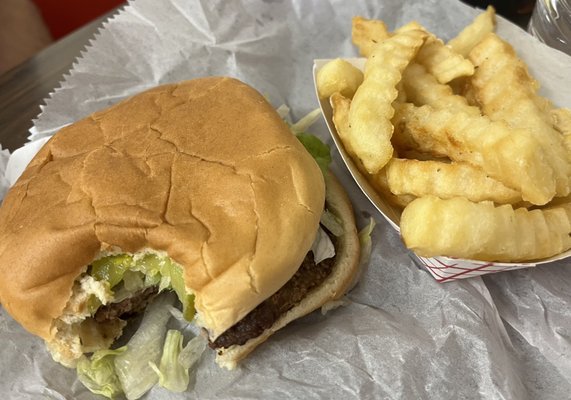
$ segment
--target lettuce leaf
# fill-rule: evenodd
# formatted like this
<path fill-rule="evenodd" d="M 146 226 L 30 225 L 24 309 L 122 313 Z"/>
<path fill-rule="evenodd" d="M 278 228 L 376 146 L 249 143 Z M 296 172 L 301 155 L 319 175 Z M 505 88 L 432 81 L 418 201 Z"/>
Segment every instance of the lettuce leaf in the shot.
<path fill-rule="evenodd" d="M 317 121 L 321 115 L 321 111 L 318 107 L 303 117 L 298 121 L 290 126 L 290 128 L 296 135 L 303 132 L 307 131 L 307 129 Z"/>
<path fill-rule="evenodd" d="M 177 392 L 182 392 L 187 389 L 189 381 L 188 371 L 180 365 L 178 358 L 182 349 L 183 337 L 182 333 L 177 330 L 169 330 L 166 337 L 160 362 L 160 368 L 154 363 L 150 363 L 150 365 L 158 376 L 159 381 L 159 385 L 170 391 Z"/>
<path fill-rule="evenodd" d="M 116 356 L 126 351 L 125 346 L 115 350 L 101 350 L 97 351 L 89 358 L 83 356 L 79 361 L 76 368 L 79 379 L 91 392 L 113 399 L 122 394 L 123 392 L 120 382 L 115 370 L 114 361 Z"/>
<path fill-rule="evenodd" d="M 292 133 L 294 134 L 316 161 L 325 176 L 327 175 L 331 161 L 332 161 L 329 147 L 325 144 L 316 136 L 306 133 L 307 129 L 317 121 L 321 117 L 321 112 L 318 107 L 303 117 L 298 121 L 292 124 L 288 124 Z M 288 106 L 283 103 L 276 111 L 285 120 L 288 115 L 290 110 Z"/>
<path fill-rule="evenodd" d="M 183 350 L 183 336 L 181 332 L 176 330 L 168 330 L 159 367 L 154 364 L 150 365 L 157 374 L 159 378 L 159 385 L 170 391 L 177 392 L 183 392 L 187 390 L 189 385 L 190 380 L 189 369 L 198 362 L 206 346 L 205 340 L 200 336 L 193 338 Z"/>
<path fill-rule="evenodd" d="M 158 363 L 161 355 L 162 345 L 167 328 L 167 323 L 171 316 L 169 309 L 173 304 L 175 299 L 173 294 L 169 293 L 160 296 L 148 307 L 139 328 L 127 344 L 127 350 L 115 357 L 114 363 L 116 372 L 127 399 L 131 400 L 140 398 L 158 382 L 158 378 L 148 362 Z"/>
<path fill-rule="evenodd" d="M 344 233 L 344 228 L 340 219 L 334 214 L 330 210 L 325 209 L 320 218 L 320 223 L 330 232 L 335 236 L 338 237 L 342 236 Z"/>
<path fill-rule="evenodd" d="M 371 235 L 376 225 L 376 221 L 371 217 L 370 218 L 369 224 L 362 229 L 358 234 L 361 250 L 360 260 L 360 264 L 363 265 L 367 264 L 370 258 L 371 253 L 372 249 L 372 244 Z"/>
<path fill-rule="evenodd" d="M 311 250 L 313 252 L 315 265 L 326 259 L 331 258 L 335 256 L 335 249 L 333 244 L 331 240 L 325 231 L 320 226 L 317 232 L 316 237 L 312 245 Z"/>
<path fill-rule="evenodd" d="M 329 166 L 332 160 L 329 147 L 320 140 L 320 139 L 313 135 L 306 133 L 297 133 L 296 136 L 306 149 L 312 156 L 316 161 L 325 176 L 328 174 Z"/>

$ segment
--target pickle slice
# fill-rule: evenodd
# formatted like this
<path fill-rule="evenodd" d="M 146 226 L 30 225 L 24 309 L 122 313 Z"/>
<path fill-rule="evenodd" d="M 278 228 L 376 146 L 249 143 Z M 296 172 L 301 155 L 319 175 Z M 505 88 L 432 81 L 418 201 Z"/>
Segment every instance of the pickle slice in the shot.
<path fill-rule="evenodd" d="M 90 271 L 91 276 L 100 281 L 107 281 L 112 289 L 123 281 L 128 290 L 127 286 L 131 287 L 132 279 L 136 277 L 132 272 L 141 272 L 144 276 L 144 286 L 147 287 L 161 284 L 159 289 L 171 289 L 175 291 L 183 306 L 183 314 L 186 320 L 191 321 L 195 314 L 194 301 L 194 296 L 186 292 L 182 268 L 167 257 L 160 257 L 154 254 L 149 254 L 135 261 L 131 255 L 124 254 L 105 257 L 93 262 Z M 99 305 L 95 304 L 89 305 L 96 310 Z"/>

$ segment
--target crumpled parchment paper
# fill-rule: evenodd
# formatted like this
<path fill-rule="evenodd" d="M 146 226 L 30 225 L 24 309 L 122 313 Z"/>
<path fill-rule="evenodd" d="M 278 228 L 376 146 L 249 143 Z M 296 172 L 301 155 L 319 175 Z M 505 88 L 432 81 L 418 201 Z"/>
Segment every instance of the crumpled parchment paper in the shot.
<path fill-rule="evenodd" d="M 571 393 L 571 266 L 565 261 L 536 268 L 441 284 L 436 283 L 427 272 L 419 268 L 396 234 L 359 191 L 334 150 L 334 170 L 350 194 L 361 227 L 371 215 L 379 222 L 373 234 L 373 254 L 360 282 L 348 296 L 344 305 L 323 315 L 318 312 L 291 324 L 266 342 L 235 371 L 222 370 L 214 365 L 212 352 L 207 353 L 197 373 L 196 386 L 190 392 L 175 395 L 156 388 L 146 396 L 155 399 L 195 398 L 292 399 L 354 398 L 415 399 L 570 399 Z M 61 127 L 135 93 L 158 84 L 209 75 L 232 75 L 258 88 L 274 105 L 289 104 L 295 120 L 318 106 L 312 90 L 312 59 L 356 56 L 350 41 L 350 18 L 355 15 L 384 19 L 391 28 L 415 19 L 447 41 L 475 16 L 478 12 L 456 0 L 319 1 L 315 0 L 218 1 L 196 0 L 135 0 L 107 23 L 81 55 L 58 89 L 47 100 L 29 138 L 35 142 L 12 154 L 5 174 L 6 153 L 0 155 L 0 189 L 15 181 L 23 167 L 49 135 Z M 26 332 L 0 307 L 0 393 L 10 399 L 96 399 L 75 379 L 75 372 L 52 362 L 41 341 Z M 561 106 L 571 106 L 571 58 L 546 47 L 503 19 L 497 32 L 509 38 L 543 84 L 543 92 Z M 321 121 L 311 130 L 331 143 L 325 124 Z"/>

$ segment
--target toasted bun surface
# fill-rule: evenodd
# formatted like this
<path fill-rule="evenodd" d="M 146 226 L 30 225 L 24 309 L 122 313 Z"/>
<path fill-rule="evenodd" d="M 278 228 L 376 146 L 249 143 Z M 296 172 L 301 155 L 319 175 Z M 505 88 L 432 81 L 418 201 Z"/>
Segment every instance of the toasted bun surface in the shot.
<path fill-rule="evenodd" d="M 183 267 L 186 285 L 196 296 L 195 303 L 203 324 L 215 337 L 231 326 L 278 289 L 295 273 L 314 240 L 325 198 L 324 180 L 318 166 L 263 97 L 249 86 L 230 78 L 204 78 L 152 89 L 62 129 L 43 147 L 5 198 L 0 214 L 0 300 L 9 313 L 27 329 L 47 340 L 55 336 L 54 320 L 60 316 L 71 295 L 73 283 L 89 264 L 103 252 L 116 250 L 133 254 L 147 248 L 165 252 Z"/>
<path fill-rule="evenodd" d="M 235 368 L 238 362 L 243 359 L 259 345 L 267 340 L 271 335 L 291 322 L 321 307 L 328 302 L 341 298 L 351 287 L 359 272 L 360 246 L 355 223 L 352 206 L 343 188 L 334 176 L 330 174 L 327 181 L 327 190 L 326 194 L 327 208 L 339 218 L 344 229 L 344 234 L 337 239 L 335 264 L 331 273 L 322 284 L 309 293 L 301 302 L 279 318 L 272 326 L 257 337 L 251 339 L 242 345 L 235 345 L 228 348 L 217 350 L 216 362 L 221 366 L 231 369 Z"/>

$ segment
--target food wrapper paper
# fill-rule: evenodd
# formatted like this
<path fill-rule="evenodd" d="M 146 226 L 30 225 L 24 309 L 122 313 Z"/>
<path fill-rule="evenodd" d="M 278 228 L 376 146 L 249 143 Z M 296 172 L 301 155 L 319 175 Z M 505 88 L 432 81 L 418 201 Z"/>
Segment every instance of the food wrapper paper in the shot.
<path fill-rule="evenodd" d="M 333 168 L 350 194 L 361 228 L 371 216 L 379 222 L 373 233 L 372 256 L 357 285 L 344 300 L 344 305 L 323 315 L 319 311 L 295 322 L 272 337 L 231 373 L 214 365 L 212 352 L 207 353 L 198 369 L 195 387 L 184 394 L 173 394 L 156 387 L 146 397 L 154 399 L 196 398 L 291 399 L 305 398 L 462 399 L 565 399 L 571 391 L 571 267 L 564 261 L 535 268 L 441 284 L 437 283 L 403 246 L 397 233 L 379 214 L 351 178 L 335 151 Z M 292 108 L 294 120 L 318 106 L 312 89 L 312 59 L 357 56 L 350 42 L 350 18 L 355 15 L 383 18 L 391 29 L 415 18 L 444 39 L 451 38 L 478 13 L 457 0 L 364 1 L 270 0 L 263 1 L 135 0 L 108 21 L 83 52 L 46 103 L 31 132 L 32 143 L 13 153 L 4 174 L 5 154 L 0 152 L 2 187 L 15 180 L 25 164 L 48 136 L 63 126 L 134 93 L 158 84 L 209 75 L 232 75 L 254 86 L 277 107 L 284 102 Z M 53 363 L 41 340 L 27 333 L 0 307 L 0 394 L 9 399 L 97 399 L 78 382 L 73 371 Z M 543 83 L 547 95 L 560 105 L 570 105 L 570 86 L 565 84 L 571 74 L 570 59 L 548 49 L 512 25 L 502 20 L 498 31 L 510 39 L 532 65 L 532 72 L 549 71 Z M 311 131 L 330 141 L 324 121 L 318 123 Z"/>
<path fill-rule="evenodd" d="M 5 175 L 5 174 L 10 156 L 9 150 L 2 149 L 1 143 L 0 146 L 0 200 L 3 198 L 9 186 L 9 182 Z"/>

